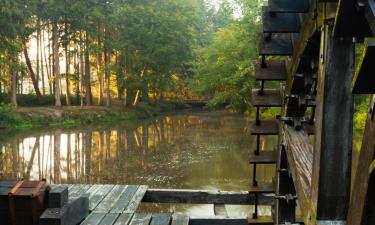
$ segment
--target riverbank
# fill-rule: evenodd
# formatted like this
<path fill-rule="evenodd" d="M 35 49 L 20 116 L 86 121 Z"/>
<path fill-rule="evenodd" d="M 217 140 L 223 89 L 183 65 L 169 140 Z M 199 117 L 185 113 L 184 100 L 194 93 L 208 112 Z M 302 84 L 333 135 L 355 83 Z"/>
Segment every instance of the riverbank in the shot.
<path fill-rule="evenodd" d="M 172 102 L 166 102 L 168 103 L 148 104 L 143 103 L 136 107 L 132 107 L 126 108 L 119 106 L 103 107 L 105 106 L 65 106 L 61 108 L 51 107 L 22 107 L 14 108 L 7 105 L 0 106 L 0 133 L 9 130 L 24 130 L 33 129 L 41 127 L 72 127 L 95 124 L 109 124 L 129 120 L 138 120 L 150 118 L 167 113 L 170 113 L 177 110 L 182 110 L 191 108 L 192 107 L 184 103 Z"/>

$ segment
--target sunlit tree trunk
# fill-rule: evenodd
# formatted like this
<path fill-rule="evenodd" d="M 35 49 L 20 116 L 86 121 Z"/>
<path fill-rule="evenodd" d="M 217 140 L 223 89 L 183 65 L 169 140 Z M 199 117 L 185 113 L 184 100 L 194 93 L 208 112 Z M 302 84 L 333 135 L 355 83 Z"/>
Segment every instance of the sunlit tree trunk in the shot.
<path fill-rule="evenodd" d="M 81 106 L 85 105 L 84 104 L 84 94 L 85 90 L 84 85 L 84 68 L 85 64 L 84 59 L 84 48 L 83 37 L 83 33 L 81 30 L 80 35 L 80 56 L 79 54 L 80 60 L 80 85 L 81 89 L 80 87 Z"/>
<path fill-rule="evenodd" d="M 37 76 L 34 72 L 28 53 L 27 46 L 26 47 L 26 42 L 23 42 L 23 49 L 24 55 L 26 62 L 27 67 L 29 71 L 30 76 L 32 81 L 37 98 L 40 103 L 42 96 L 40 91 L 38 82 L 37 77 Z"/>
<path fill-rule="evenodd" d="M 11 105 L 15 107 L 17 107 L 17 73 L 16 69 L 12 67 L 11 70 L 11 88 L 10 92 L 11 100 Z"/>
<path fill-rule="evenodd" d="M 106 46 L 104 51 L 105 59 L 105 70 L 106 88 L 106 106 L 110 106 L 111 102 L 110 85 L 110 61 L 111 55 L 110 51 Z"/>
<path fill-rule="evenodd" d="M 50 57 L 47 58 L 47 53 L 45 43 L 45 32 L 42 33 L 42 37 L 44 52 L 43 50 L 44 56 L 45 66 L 47 75 L 47 79 L 49 88 L 49 94 L 52 95 L 53 93 L 50 77 L 51 77 L 50 69 Z M 47 46 L 48 52 L 49 55 L 49 46 Z M 49 36 L 47 32 L 48 37 L 49 39 Z M 48 28 L 47 31 L 48 33 Z"/>
<path fill-rule="evenodd" d="M 55 98 L 55 106 L 60 107 L 62 106 L 61 101 L 61 91 L 60 82 L 61 78 L 60 71 L 59 52 L 59 42 L 58 44 L 59 37 L 58 30 L 58 26 L 56 22 L 54 22 L 53 25 L 52 32 L 53 52 L 53 72 L 54 76 Z"/>
<path fill-rule="evenodd" d="M 101 45 L 102 47 L 102 41 L 100 37 L 100 35 L 98 35 L 98 40 L 97 57 L 97 71 L 99 83 L 99 105 L 103 105 L 103 99 L 104 81 L 103 77 L 102 62 L 103 64 Z M 102 32 L 101 31 L 100 25 L 98 25 L 98 33 Z"/>
<path fill-rule="evenodd" d="M 71 100 L 70 102 L 71 97 L 70 84 L 70 59 L 69 44 L 69 40 L 66 40 L 65 49 L 66 67 L 66 72 L 65 76 L 66 84 L 66 104 L 67 106 L 71 105 Z M 65 22 L 65 34 L 68 34 L 68 25 L 66 21 Z"/>
<path fill-rule="evenodd" d="M 45 83 L 44 70 L 43 66 L 44 62 L 43 57 L 43 51 L 42 32 L 40 26 L 40 20 L 38 20 L 39 34 L 38 38 L 39 44 L 39 59 L 37 60 L 40 60 L 40 69 L 42 85 L 42 94 L 44 95 L 46 94 L 45 87 Z"/>
<path fill-rule="evenodd" d="M 91 104 L 92 106 L 92 100 L 91 83 L 90 58 L 89 38 L 89 36 L 87 32 L 86 33 L 86 38 L 85 45 L 86 43 L 85 60 L 85 95 L 86 105 L 90 106 Z"/>

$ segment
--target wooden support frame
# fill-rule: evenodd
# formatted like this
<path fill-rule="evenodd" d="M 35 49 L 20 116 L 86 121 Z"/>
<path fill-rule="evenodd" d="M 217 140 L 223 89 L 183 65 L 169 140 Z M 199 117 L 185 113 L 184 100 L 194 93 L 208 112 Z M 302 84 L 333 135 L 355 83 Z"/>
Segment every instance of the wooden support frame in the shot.
<path fill-rule="evenodd" d="M 346 220 L 349 199 L 351 172 L 351 162 L 353 119 L 353 97 L 351 93 L 351 83 L 353 78 L 355 61 L 354 44 L 351 40 L 344 40 L 333 37 L 333 27 L 331 22 L 329 25 L 324 25 L 321 34 L 321 53 L 318 77 L 318 84 L 316 114 L 315 127 L 316 125 L 314 156 L 311 197 L 312 202 L 311 219 L 309 223 L 313 224 L 320 223 L 324 224 L 327 221 L 334 221 L 340 223 Z"/>
<path fill-rule="evenodd" d="M 375 112 L 375 94 L 370 105 L 370 106 L 361 150 L 354 183 L 354 187 L 352 191 L 350 204 L 348 216 L 348 225 L 368 225 L 375 224 L 375 198 L 374 194 L 375 186 L 375 170 L 374 172 L 375 164 L 375 138 L 375 120 L 374 116 Z"/>

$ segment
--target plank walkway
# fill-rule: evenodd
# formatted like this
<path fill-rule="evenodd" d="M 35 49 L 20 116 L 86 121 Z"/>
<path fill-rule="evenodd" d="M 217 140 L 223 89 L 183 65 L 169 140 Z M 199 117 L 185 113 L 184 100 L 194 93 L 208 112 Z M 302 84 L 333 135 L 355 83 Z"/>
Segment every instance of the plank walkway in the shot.
<path fill-rule="evenodd" d="M 225 204 L 246 205 L 251 205 L 254 201 L 254 194 L 274 193 L 275 186 L 271 184 L 263 185 L 248 191 L 240 192 L 206 191 L 200 190 L 176 190 L 150 189 L 145 185 L 129 185 L 75 184 L 73 185 L 65 184 L 50 186 L 54 188 L 68 187 L 69 195 L 69 199 L 84 196 L 89 198 L 89 209 L 90 213 L 80 225 L 159 225 L 218 224 L 232 225 L 243 224 L 269 224 L 269 221 L 257 220 L 249 220 L 249 218 L 230 218 L 226 215 Z M 142 213 L 137 210 L 142 202 L 171 202 L 203 204 L 214 204 L 215 212 L 218 216 L 196 218 L 181 214 L 161 213 Z M 259 202 L 268 205 L 273 203 L 272 197 L 265 197 L 259 196 Z"/>

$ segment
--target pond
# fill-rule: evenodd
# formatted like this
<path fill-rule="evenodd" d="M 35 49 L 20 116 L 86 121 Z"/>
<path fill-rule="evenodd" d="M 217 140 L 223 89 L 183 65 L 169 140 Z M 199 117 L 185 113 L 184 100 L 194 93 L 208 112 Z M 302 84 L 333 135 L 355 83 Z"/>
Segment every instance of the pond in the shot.
<path fill-rule="evenodd" d="M 36 180 L 46 178 L 49 183 L 129 184 L 141 184 L 148 185 L 153 188 L 200 189 L 209 189 L 231 191 L 241 191 L 248 190 L 252 174 L 252 168 L 248 162 L 248 154 L 255 149 L 255 139 L 250 136 L 250 122 L 241 115 L 218 111 L 220 112 L 187 112 L 136 122 L 125 122 L 110 126 L 96 127 L 86 127 L 71 129 L 55 129 L 26 134 L 19 134 L 0 144 L 0 179 L 32 179 Z M 186 212 L 196 215 L 213 215 L 212 205 L 143 204 L 139 210 L 148 211 Z M 275 168 L 271 165 L 259 165 L 257 175 L 259 181 L 271 182 L 274 175 Z M 251 207 L 237 206 L 226 206 L 230 216 L 251 215 Z M 261 149 L 272 149 L 276 142 L 276 138 L 261 139 Z M 270 214 L 270 209 L 266 207 L 261 207 L 260 214 Z"/>

